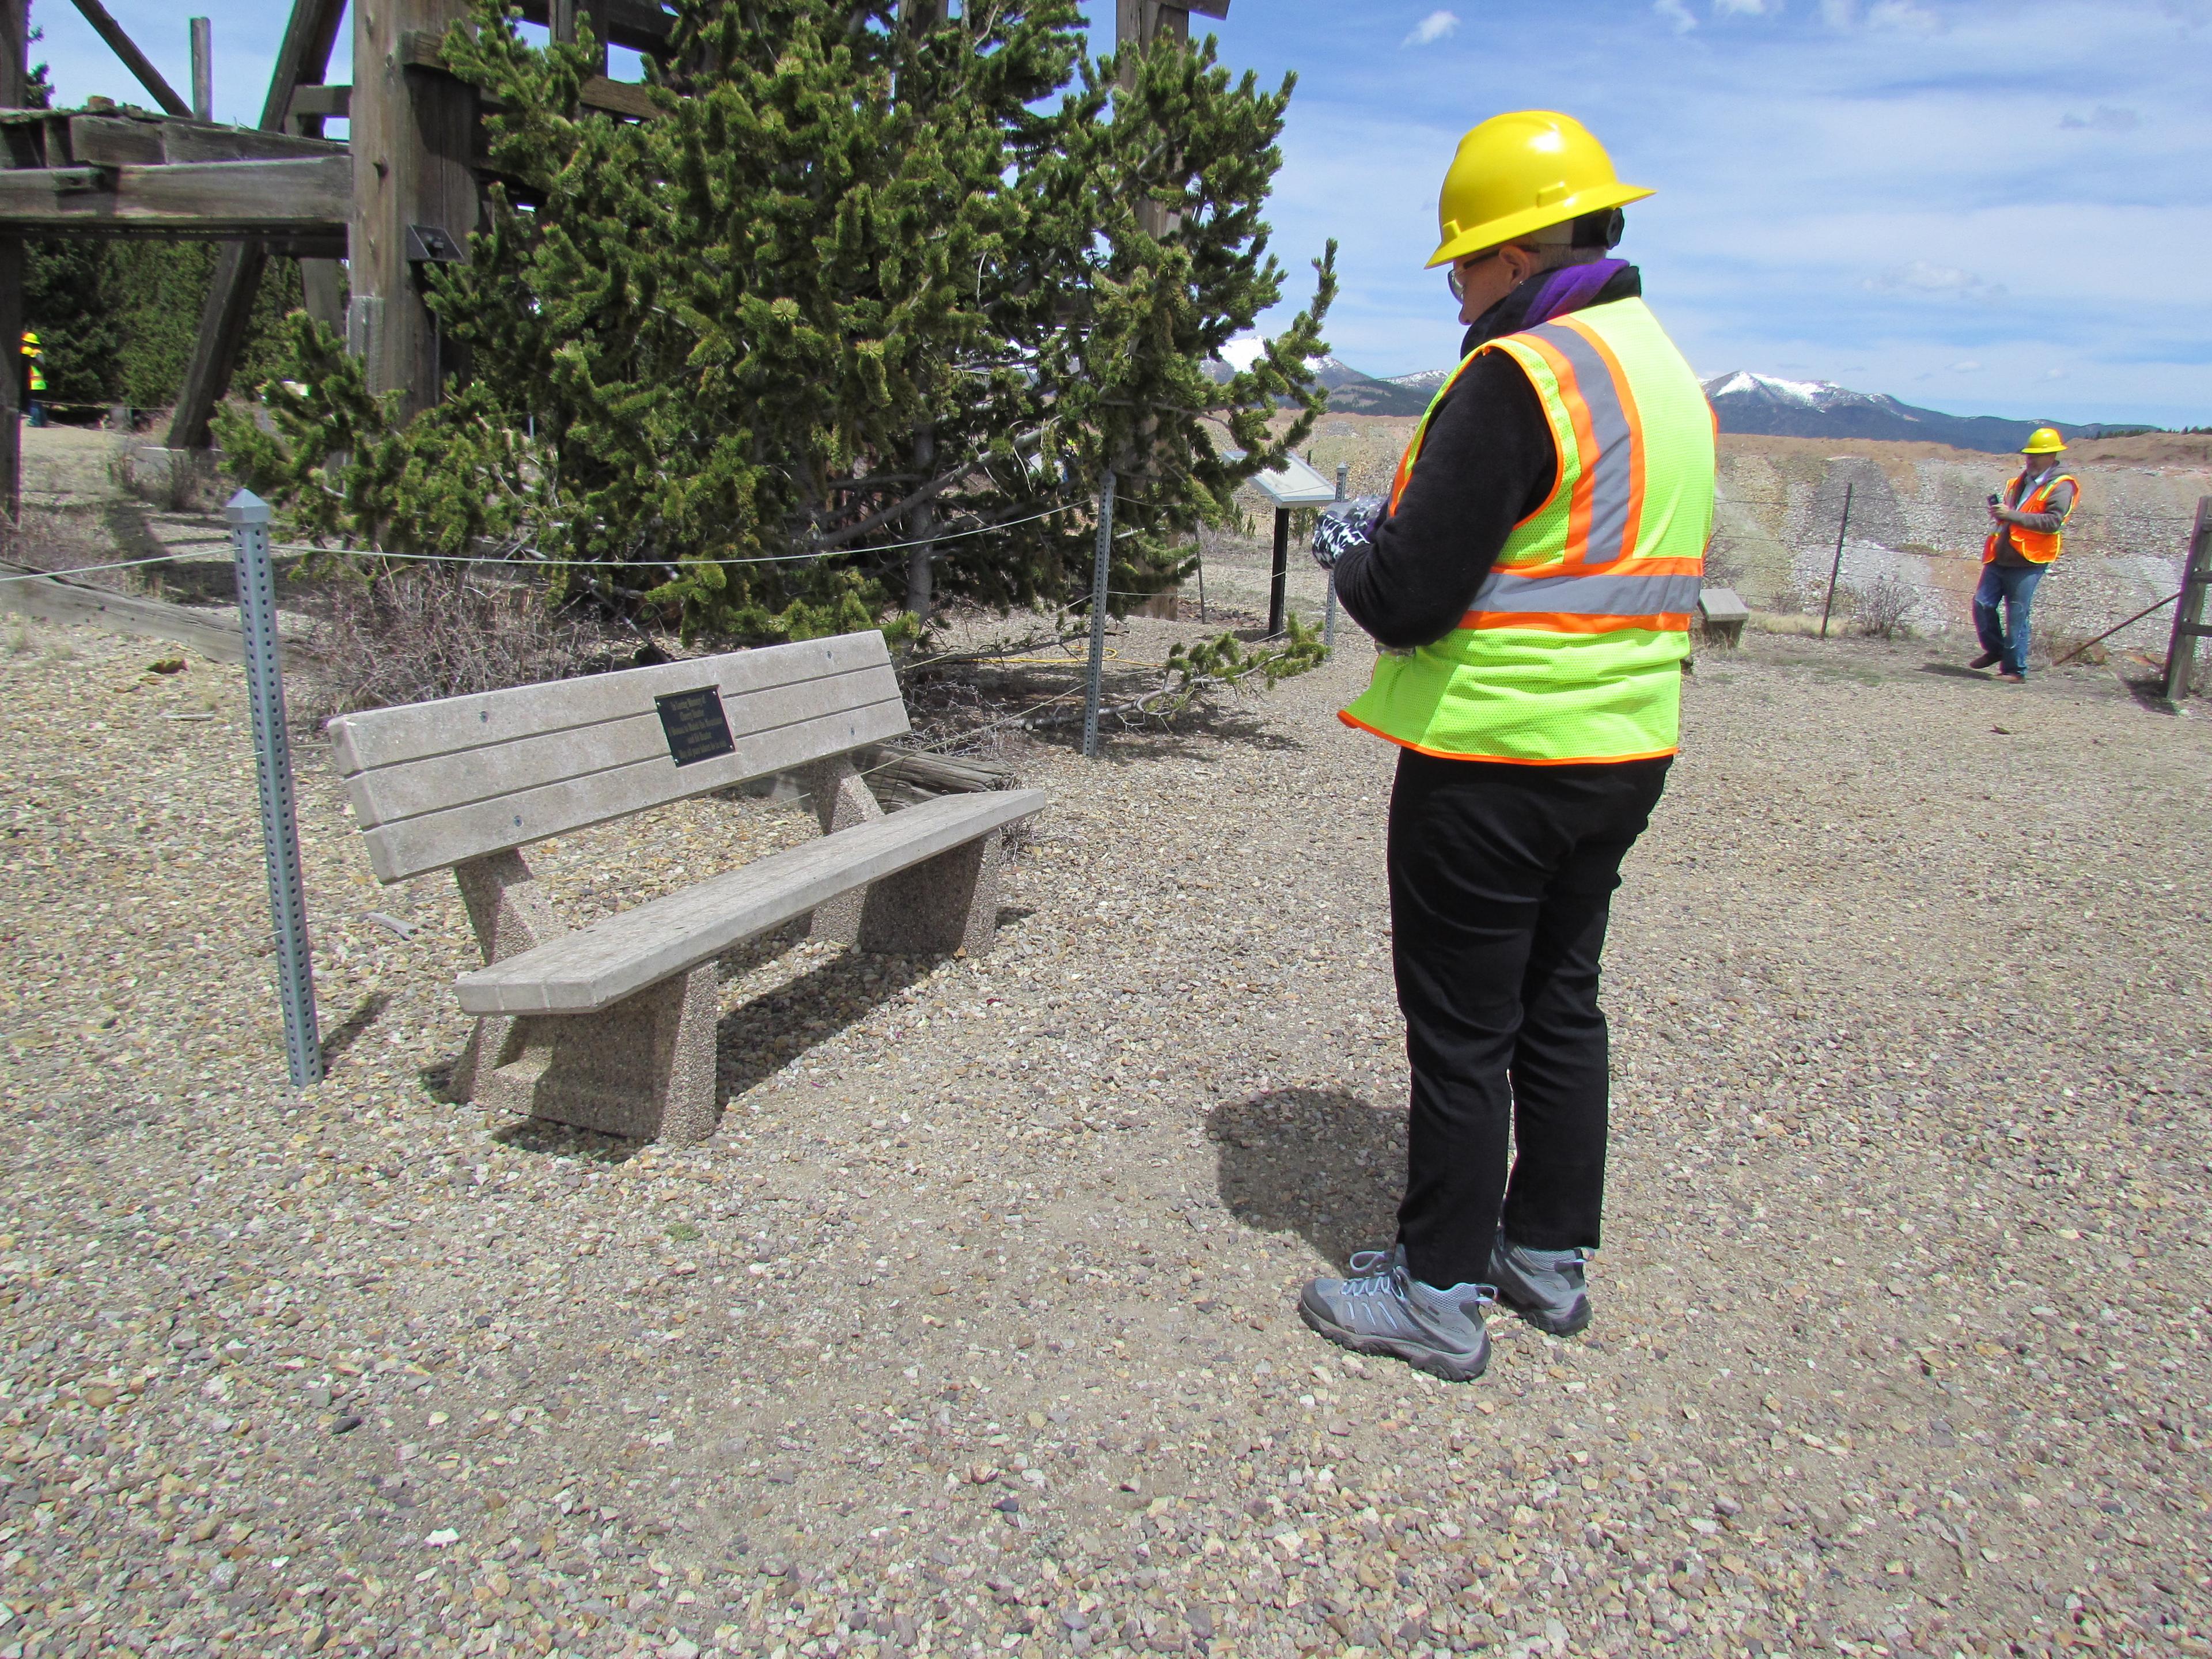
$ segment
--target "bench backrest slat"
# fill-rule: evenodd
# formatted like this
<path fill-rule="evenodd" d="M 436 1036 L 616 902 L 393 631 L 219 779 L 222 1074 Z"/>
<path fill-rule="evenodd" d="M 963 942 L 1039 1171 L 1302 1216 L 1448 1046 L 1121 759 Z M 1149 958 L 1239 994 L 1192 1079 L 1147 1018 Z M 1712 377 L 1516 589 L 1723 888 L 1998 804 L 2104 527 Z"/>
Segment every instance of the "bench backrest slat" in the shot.
<path fill-rule="evenodd" d="M 881 634 L 868 632 L 350 715 L 331 722 L 333 747 L 377 875 L 388 883 L 842 753 L 907 732 L 909 724 Z M 712 684 L 719 689 L 735 745 L 734 753 L 678 768 L 670 756 L 653 698 Z"/>

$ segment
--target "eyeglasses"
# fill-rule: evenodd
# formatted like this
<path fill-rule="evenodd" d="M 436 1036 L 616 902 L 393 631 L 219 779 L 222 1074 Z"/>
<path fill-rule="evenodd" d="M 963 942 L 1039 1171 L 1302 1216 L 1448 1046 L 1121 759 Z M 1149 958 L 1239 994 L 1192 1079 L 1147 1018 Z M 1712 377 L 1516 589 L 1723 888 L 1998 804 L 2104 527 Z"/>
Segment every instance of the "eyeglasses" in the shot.
<path fill-rule="evenodd" d="M 1503 250 L 1501 245 L 1470 259 L 1455 262 L 1447 271 L 1448 287 L 1455 301 L 1465 301 L 1465 275 L 1489 259 L 1497 257 Z"/>

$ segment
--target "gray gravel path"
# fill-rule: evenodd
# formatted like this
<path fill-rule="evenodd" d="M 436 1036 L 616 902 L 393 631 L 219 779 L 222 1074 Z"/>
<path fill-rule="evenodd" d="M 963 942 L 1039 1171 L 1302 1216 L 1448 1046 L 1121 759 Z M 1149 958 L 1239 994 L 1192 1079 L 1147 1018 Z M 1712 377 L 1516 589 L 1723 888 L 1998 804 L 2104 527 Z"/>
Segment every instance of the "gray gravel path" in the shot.
<path fill-rule="evenodd" d="M 320 755 L 301 757 L 306 857 L 332 1078 L 302 1098 L 283 1086 L 240 678 L 209 664 L 157 678 L 137 642 L 41 627 L 0 634 L 0 1092 L 8 1110 L 0 1257 L 0 1654 L 981 1654 L 1132 1651 L 1804 1654 L 2207 1653 L 2207 1052 L 2212 720 L 2154 714 L 2091 672 L 2013 690 L 1933 671 L 1923 647 L 1768 641 L 1703 663 L 1689 692 L 1690 749 L 1620 902 L 1609 969 L 1619 1071 L 1613 1213 L 1590 1335 L 1562 1344 L 1504 1321 L 1492 1376 L 1456 1389 L 1321 1346 L 1290 1314 L 1302 1278 L 1387 1235 L 1402 1144 L 1402 1056 L 1389 991 L 1379 852 L 1388 755 L 1328 717 L 1364 673 L 1364 650 L 1184 736 L 1121 738 L 1099 767 L 1041 746 L 1022 765 L 1056 800 L 1013 873 L 997 957 L 945 963 L 765 947 L 729 963 L 720 1134 L 681 1153 L 483 1121 L 436 1093 L 465 1034 L 447 983 L 471 957 L 449 882 L 374 888 Z M 712 801 L 549 845 L 538 858 L 565 907 L 589 914 L 811 833 L 793 805 Z"/>

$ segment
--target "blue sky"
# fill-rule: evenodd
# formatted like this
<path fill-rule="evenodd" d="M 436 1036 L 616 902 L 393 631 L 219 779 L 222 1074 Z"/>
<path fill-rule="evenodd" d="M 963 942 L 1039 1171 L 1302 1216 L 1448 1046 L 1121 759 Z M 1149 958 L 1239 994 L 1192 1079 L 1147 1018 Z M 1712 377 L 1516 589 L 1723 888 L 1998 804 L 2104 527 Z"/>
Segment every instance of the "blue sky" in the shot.
<path fill-rule="evenodd" d="M 1501 109 L 1536 106 L 1575 112 L 1607 142 L 1624 177 L 1660 192 L 1631 210 L 1624 253 L 1642 264 L 1650 299 L 1702 374 L 1740 368 L 1839 383 L 1961 413 L 2212 425 L 2212 199 L 2203 177 L 2212 142 L 2212 0 L 1233 0 L 1230 19 L 1212 24 L 1230 65 L 1298 76 L 1273 212 L 1276 250 L 1297 274 L 1333 234 L 1345 285 L 1328 333 L 1340 357 L 1380 375 L 1441 366 L 1453 360 L 1460 333 L 1440 277 L 1420 268 L 1435 240 L 1435 191 L 1461 131 Z M 109 0 L 111 8 L 179 88 L 188 86 L 187 14 L 204 10 L 214 22 L 218 116 L 254 120 L 285 10 L 283 0 L 204 0 L 198 6 Z M 38 0 L 33 14 L 62 99 L 135 94 L 127 76 L 69 5 Z"/>
<path fill-rule="evenodd" d="M 1339 356 L 1371 374 L 1402 373 L 1450 362 L 1460 334 L 1441 278 L 1420 266 L 1435 243 L 1435 190 L 1462 131 L 1504 108 L 1549 106 L 1577 114 L 1606 142 L 1623 177 L 1660 192 L 1630 210 L 1623 253 L 1643 265 L 1648 296 L 1702 374 L 1740 368 L 1835 382 L 1960 413 L 2212 424 L 2212 206 L 2203 162 L 2212 148 L 2212 3 L 2205 0 L 1235 0 L 1218 33 L 1225 62 L 1299 74 L 1272 217 L 1284 261 L 1300 264 L 1334 234 L 1345 288 L 1328 332 Z"/>

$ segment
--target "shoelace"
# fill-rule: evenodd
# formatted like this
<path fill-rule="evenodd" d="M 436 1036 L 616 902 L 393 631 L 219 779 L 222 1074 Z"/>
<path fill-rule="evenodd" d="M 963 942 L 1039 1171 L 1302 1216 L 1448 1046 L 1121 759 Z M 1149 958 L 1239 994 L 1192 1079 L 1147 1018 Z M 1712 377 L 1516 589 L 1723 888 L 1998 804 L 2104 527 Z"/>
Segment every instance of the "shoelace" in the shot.
<path fill-rule="evenodd" d="M 1355 1251 L 1346 1259 L 1350 1276 L 1343 1282 L 1346 1295 L 1381 1294 L 1394 1284 L 1397 1250 L 1394 1249 Z M 1479 1302 L 1486 1307 L 1497 1300 L 1497 1286 L 1476 1282 Z"/>

